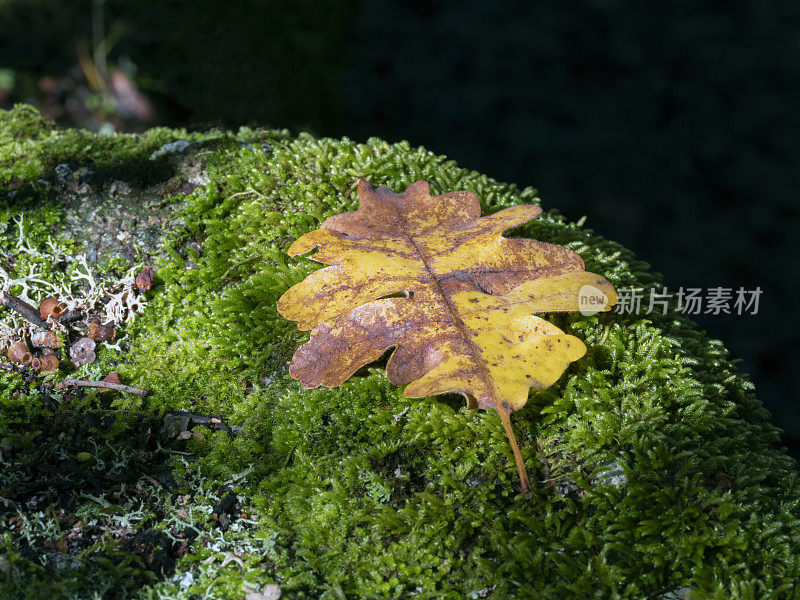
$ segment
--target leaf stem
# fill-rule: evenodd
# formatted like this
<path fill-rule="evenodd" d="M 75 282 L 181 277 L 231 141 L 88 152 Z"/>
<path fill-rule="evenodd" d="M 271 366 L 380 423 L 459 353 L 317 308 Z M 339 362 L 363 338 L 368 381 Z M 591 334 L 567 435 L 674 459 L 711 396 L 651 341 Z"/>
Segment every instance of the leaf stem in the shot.
<path fill-rule="evenodd" d="M 501 407 L 497 411 L 502 422 L 513 452 L 520 478 L 521 488 L 522 494 L 524 498 L 528 499 L 532 497 L 529 480 L 521 455 L 511 424 L 509 413 Z"/>

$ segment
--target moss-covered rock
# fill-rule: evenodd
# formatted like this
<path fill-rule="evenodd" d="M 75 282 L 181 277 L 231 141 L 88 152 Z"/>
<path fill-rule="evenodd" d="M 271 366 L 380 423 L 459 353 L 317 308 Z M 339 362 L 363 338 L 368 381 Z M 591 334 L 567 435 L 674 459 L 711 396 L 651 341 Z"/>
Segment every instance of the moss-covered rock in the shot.
<path fill-rule="evenodd" d="M 418 179 L 430 181 L 432 193 L 464 189 L 477 193 L 486 214 L 517 203 L 539 203 L 535 190 L 497 182 L 420 148 L 373 139 L 364 144 L 263 129 L 196 134 L 158 129 L 138 137 L 55 130 L 27 106 L 0 115 L 0 251 L 3 269 L 24 276 L 8 257 L 24 242 L 44 278 L 67 280 L 71 272 L 47 262 L 48 247 L 75 254 L 94 250 L 98 276 L 119 272 L 139 260 L 156 261 L 157 275 L 145 313 L 126 327 L 124 344 L 102 350 L 99 364 L 83 368 L 94 377 L 114 368 L 127 383 L 151 390 L 147 398 L 88 394 L 67 399 L 48 383 L 16 371 L 1 375 L 0 587 L 3 597 L 72 597 L 235 598 L 274 581 L 288 598 L 790 598 L 800 577 L 800 481 L 794 462 L 776 446 L 779 433 L 722 346 L 681 316 L 561 315 L 557 324 L 585 339 L 589 350 L 552 388 L 533 396 L 512 419 L 535 490 L 531 500 L 520 497 L 514 462 L 496 413 L 466 410 L 460 398 L 406 399 L 378 367 L 362 371 L 338 389 L 304 390 L 286 374 L 292 352 L 306 337 L 275 312 L 278 297 L 320 265 L 284 254 L 289 243 L 334 213 L 355 209 L 358 177 L 399 190 Z M 550 211 L 515 233 L 567 246 L 617 286 L 649 288 L 661 284 L 629 251 Z M 236 430 L 217 431 L 199 426 L 188 440 L 165 440 L 157 419 L 167 410 L 217 415 Z M 72 226 L 86 205 L 99 220 Z M 152 214 L 151 235 L 138 236 L 137 225 Z M 121 245 L 101 241 L 110 226 Z"/>

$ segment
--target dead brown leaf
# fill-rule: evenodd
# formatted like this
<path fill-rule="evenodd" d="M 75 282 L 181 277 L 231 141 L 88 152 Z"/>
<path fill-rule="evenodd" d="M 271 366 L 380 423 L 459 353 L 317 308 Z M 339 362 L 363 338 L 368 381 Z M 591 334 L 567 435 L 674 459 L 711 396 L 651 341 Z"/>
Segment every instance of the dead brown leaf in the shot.
<path fill-rule="evenodd" d="M 288 290 L 278 302 L 278 311 L 302 330 L 311 330 L 310 340 L 295 352 L 289 373 L 307 388 L 339 386 L 362 366 L 380 357 L 388 348 L 395 348 L 385 369 L 390 383 L 405 386 L 404 397 L 425 397 L 454 391 L 465 396 L 469 407 L 492 408 L 498 411 L 515 456 L 525 496 L 529 495 L 528 480 L 508 415 L 526 404 L 529 388 L 544 389 L 555 382 L 569 364 L 585 354 L 585 344 L 534 314 L 579 310 L 579 296 L 588 285 L 606 298 L 605 311 L 617 301 L 613 286 L 601 276 L 586 272 L 580 255 L 563 247 L 530 239 L 507 239 L 500 234 L 536 218 L 542 211 L 537 205 L 519 205 L 482 217 L 477 196 L 464 190 L 431 197 L 428 182 L 418 181 L 401 193 L 360 180 L 358 186 L 359 210 L 332 216 L 317 229 L 296 240 L 289 249 L 290 256 L 317 251 L 309 258 L 327 265 Z"/>

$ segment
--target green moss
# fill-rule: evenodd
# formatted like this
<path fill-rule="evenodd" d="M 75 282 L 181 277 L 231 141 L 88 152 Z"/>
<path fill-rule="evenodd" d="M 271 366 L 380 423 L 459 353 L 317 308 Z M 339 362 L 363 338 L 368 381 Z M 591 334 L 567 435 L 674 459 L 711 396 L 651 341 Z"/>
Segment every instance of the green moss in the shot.
<path fill-rule="evenodd" d="M 166 143 L 180 139 L 199 142 L 217 141 L 224 144 L 229 137 L 218 133 L 196 134 L 162 128 L 152 128 L 142 135 L 98 135 L 86 130 L 62 130 L 43 120 L 38 111 L 28 105 L 18 105 L 9 111 L 4 111 L 0 124 L 0 198 L 3 203 L 26 205 L 52 196 L 51 185 L 56 177 L 55 166 L 66 164 L 78 168 L 85 168 L 84 177 L 105 180 L 120 180 L 142 185 L 165 179 L 172 173 L 170 153 L 151 159 L 152 155 Z"/>
<path fill-rule="evenodd" d="M 291 598 L 465 598 L 657 597 L 688 586 L 695 598 L 791 598 L 800 573 L 799 481 L 795 463 L 776 447 L 778 431 L 719 341 L 710 340 L 684 317 L 560 316 L 557 323 L 585 339 L 590 351 L 551 388 L 534 396 L 512 419 L 535 488 L 532 500 L 521 499 L 513 458 L 496 414 L 465 410 L 459 398 L 405 399 L 380 368 L 368 368 L 337 389 L 304 390 L 286 374 L 291 353 L 307 337 L 276 313 L 276 301 L 286 289 L 320 266 L 306 259 L 287 258 L 288 244 L 330 215 L 356 208 L 355 183 L 359 177 L 400 190 L 419 178 L 430 181 L 433 194 L 462 188 L 476 192 L 486 213 L 519 203 L 539 203 L 535 190 L 502 184 L 410 144 L 291 137 L 284 131 L 241 130 L 237 137 L 250 145 L 224 142 L 209 148 L 203 158 L 209 182 L 181 198 L 180 210 L 185 226 L 171 234 L 146 313 L 129 330 L 132 351 L 103 358 L 133 384 L 152 390 L 146 400 L 116 400 L 115 411 L 209 411 L 244 429 L 238 436 L 208 432 L 180 448 L 194 457 L 167 461 L 183 492 L 193 494 L 192 509 L 212 503 L 215 486 L 229 484 L 249 507 L 254 526 L 198 538 L 178 564 L 176 574 L 136 589 L 140 597 L 199 597 L 210 584 L 216 597 L 240 598 L 242 578 L 256 586 L 275 580 Z M 28 156 L 42 156 L 51 136 L 85 140 L 88 150 L 71 145 L 74 162 L 124 166 L 178 135 L 161 129 L 142 136 L 97 137 L 49 130 L 22 107 L 3 117 L 1 148 L 23 144 L 12 169 L 23 173 Z M 655 287 L 661 281 L 628 251 L 551 211 L 514 233 L 564 245 L 580 253 L 591 271 L 601 273 L 619 287 Z M 172 499 L 152 499 L 147 525 L 168 530 L 178 508 Z M 37 397 L 2 392 L 5 414 L 30 419 Z M 242 565 L 213 558 L 242 547 Z M 1 376 L 8 391 L 21 384 L 10 374 Z M 621 486 L 606 475 L 611 469 L 625 476 Z M 730 491 L 716 482 L 722 473 L 733 483 Z M 16 141 L 13 131 L 27 131 L 25 141 Z M 192 584 L 180 583 L 186 572 L 193 572 Z"/>

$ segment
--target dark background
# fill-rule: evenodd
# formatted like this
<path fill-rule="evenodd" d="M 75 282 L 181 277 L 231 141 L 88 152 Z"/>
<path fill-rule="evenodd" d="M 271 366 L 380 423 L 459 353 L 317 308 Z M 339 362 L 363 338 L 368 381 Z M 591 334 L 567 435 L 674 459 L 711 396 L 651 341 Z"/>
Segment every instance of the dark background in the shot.
<path fill-rule="evenodd" d="M 27 100 L 61 123 L 94 129 L 135 131 L 157 124 L 195 128 L 267 125 L 362 141 L 370 136 L 422 145 L 500 180 L 538 187 L 544 208 L 557 208 L 571 220 L 586 215 L 588 227 L 627 246 L 663 274 L 667 287 L 725 287 L 763 290 L 758 315 L 698 316 L 696 321 L 740 358 L 793 454 L 800 458 L 800 406 L 795 375 L 798 359 L 797 176 L 800 172 L 800 4 L 794 1 L 672 2 L 463 0 L 456 2 L 359 1 L 193 2 L 0 0 L 0 105 Z"/>

